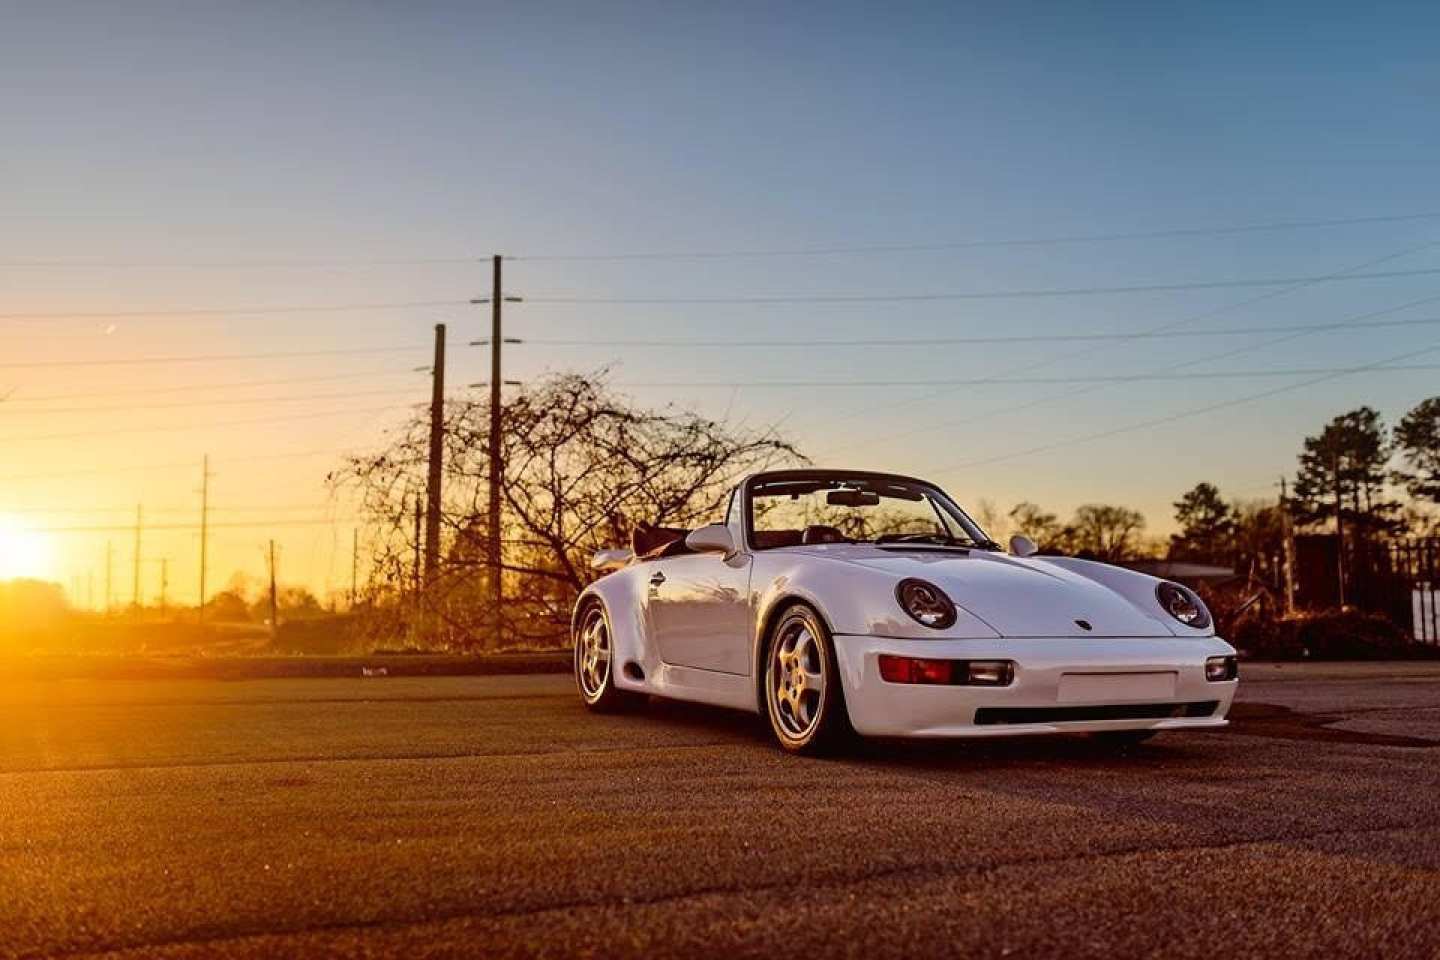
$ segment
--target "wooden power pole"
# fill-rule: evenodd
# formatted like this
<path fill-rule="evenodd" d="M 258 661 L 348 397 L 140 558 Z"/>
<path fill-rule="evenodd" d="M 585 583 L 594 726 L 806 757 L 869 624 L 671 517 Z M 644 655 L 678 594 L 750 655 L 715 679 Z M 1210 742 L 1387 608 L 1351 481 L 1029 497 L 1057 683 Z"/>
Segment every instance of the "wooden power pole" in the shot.
<path fill-rule="evenodd" d="M 436 324 L 434 328 L 434 358 L 432 368 L 432 396 L 431 400 L 424 550 L 424 581 L 428 585 L 434 581 L 439 563 L 442 496 L 444 425 L 444 387 L 446 324 Z"/>
<path fill-rule="evenodd" d="M 1295 554 L 1294 538 L 1286 478 L 1283 475 L 1280 479 L 1280 504 L 1283 545 L 1283 564 L 1284 610 L 1286 617 L 1295 613 L 1295 578 L 1294 574 Z"/>
<path fill-rule="evenodd" d="M 493 256 L 491 356 L 490 397 L 488 444 L 488 559 L 490 567 L 490 586 L 492 609 L 492 643 L 498 647 L 502 641 L 503 621 L 503 593 L 501 523 L 501 487 L 503 479 L 502 446 L 501 442 L 502 416 L 501 400 L 503 327 L 502 322 L 503 289 L 502 284 L 502 255 Z"/>
<path fill-rule="evenodd" d="M 271 632 L 272 638 L 278 634 L 278 614 L 275 541 L 270 538 L 268 551 L 269 561 L 269 599 Z"/>
<path fill-rule="evenodd" d="M 1338 453 L 1332 459 L 1335 493 L 1335 521 L 1337 564 L 1338 605 L 1343 610 L 1346 600 L 1346 566 L 1343 516 L 1343 494 Z"/>
<path fill-rule="evenodd" d="M 505 342 L 517 343 L 514 339 L 507 341 L 503 334 L 502 311 L 504 302 L 522 302 L 520 297 L 504 295 L 502 277 L 503 256 L 498 254 L 492 257 L 492 292 L 490 297 L 471 300 L 473 304 L 489 303 L 491 307 L 491 335 L 488 341 L 475 341 L 476 345 L 487 342 L 491 350 L 491 370 L 489 382 L 490 404 L 488 443 L 488 519 L 486 565 L 489 571 L 489 587 L 491 603 L 491 642 L 499 644 L 504 626 L 503 601 L 502 499 L 504 476 L 502 438 L 502 349 Z"/>
<path fill-rule="evenodd" d="M 202 461 L 201 511 L 200 522 L 199 592 L 197 609 L 198 622 L 204 624 L 204 607 L 206 599 L 207 556 L 208 536 L 208 481 L 210 477 L 207 453 Z"/>
<path fill-rule="evenodd" d="M 138 615 L 141 602 L 141 554 L 143 515 L 143 509 L 142 505 L 137 505 L 134 539 L 132 600 L 132 606 Z"/>
<path fill-rule="evenodd" d="M 358 576 L 358 527 L 352 530 L 352 565 L 349 609 L 353 612 L 355 608 L 357 600 Z"/>
<path fill-rule="evenodd" d="M 414 555 L 412 567 L 412 588 L 415 595 L 417 610 L 421 605 L 421 597 L 422 581 L 421 577 L 422 529 L 423 507 L 421 498 L 417 493 L 414 504 L 413 531 L 413 547 Z"/>

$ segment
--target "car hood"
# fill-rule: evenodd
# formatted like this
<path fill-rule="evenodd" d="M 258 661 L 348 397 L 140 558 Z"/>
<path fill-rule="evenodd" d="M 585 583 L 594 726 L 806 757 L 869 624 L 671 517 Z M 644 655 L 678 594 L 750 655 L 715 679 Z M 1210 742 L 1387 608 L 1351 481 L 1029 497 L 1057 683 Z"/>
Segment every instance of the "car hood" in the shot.
<path fill-rule="evenodd" d="M 991 551 L 921 550 L 889 550 L 857 544 L 828 554 L 828 558 L 881 571 L 898 579 L 913 577 L 936 583 L 957 604 L 1005 637 L 1169 637 L 1175 635 L 1159 611 L 1146 611 L 1103 584 L 1039 558 L 1018 558 Z"/>

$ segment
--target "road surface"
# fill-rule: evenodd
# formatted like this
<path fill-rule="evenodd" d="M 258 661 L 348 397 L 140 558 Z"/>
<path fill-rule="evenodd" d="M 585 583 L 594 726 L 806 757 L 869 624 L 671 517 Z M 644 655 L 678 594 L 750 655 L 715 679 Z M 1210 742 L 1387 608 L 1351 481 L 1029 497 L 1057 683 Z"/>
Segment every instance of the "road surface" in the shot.
<path fill-rule="evenodd" d="M 868 744 L 847 760 L 803 761 L 773 750 L 756 718 L 656 702 L 640 714 L 602 718 L 585 715 L 564 676 L 212 680 L 61 680 L 0 683 L 0 957 L 139 955 L 160 957 L 401 956 L 850 956 L 1093 957 L 1427 957 L 1440 955 L 1440 664 L 1247 667 L 1235 726 L 1224 732 L 1167 736 L 1118 756 L 1078 739 L 971 744 Z"/>

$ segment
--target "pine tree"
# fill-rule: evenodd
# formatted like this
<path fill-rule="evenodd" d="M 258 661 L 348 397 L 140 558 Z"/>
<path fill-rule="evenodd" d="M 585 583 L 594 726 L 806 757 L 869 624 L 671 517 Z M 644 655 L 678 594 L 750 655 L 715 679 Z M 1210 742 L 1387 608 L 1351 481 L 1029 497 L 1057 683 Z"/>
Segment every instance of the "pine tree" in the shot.
<path fill-rule="evenodd" d="M 1171 536 L 1170 557 L 1174 559 L 1220 562 L 1232 560 L 1235 549 L 1236 516 L 1232 507 L 1223 500 L 1217 487 L 1207 482 L 1198 484 L 1174 503 L 1176 520 L 1181 528 L 1180 533 Z"/>
<path fill-rule="evenodd" d="M 1335 417 L 1319 434 L 1305 438 L 1295 485 L 1295 515 L 1298 522 L 1314 524 L 1332 523 L 1338 514 L 1347 539 L 1365 541 L 1400 528 L 1400 503 L 1385 497 L 1386 467 L 1394 450 L 1394 444 L 1377 411 L 1367 406 Z"/>
<path fill-rule="evenodd" d="M 1408 412 L 1400 422 L 1395 431 L 1395 439 L 1406 465 L 1394 473 L 1395 482 L 1403 484 L 1412 497 L 1440 504 L 1440 397 L 1432 397 L 1423 401 Z"/>

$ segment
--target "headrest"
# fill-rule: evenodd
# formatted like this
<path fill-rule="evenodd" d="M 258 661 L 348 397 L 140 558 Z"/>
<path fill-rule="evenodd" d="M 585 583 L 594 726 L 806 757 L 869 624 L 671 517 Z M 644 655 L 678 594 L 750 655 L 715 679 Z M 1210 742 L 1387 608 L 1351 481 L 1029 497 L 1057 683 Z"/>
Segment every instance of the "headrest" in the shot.
<path fill-rule="evenodd" d="M 839 543 L 846 542 L 848 538 L 836 527 L 824 525 L 810 525 L 804 530 L 801 542 L 808 545 L 813 544 Z"/>

